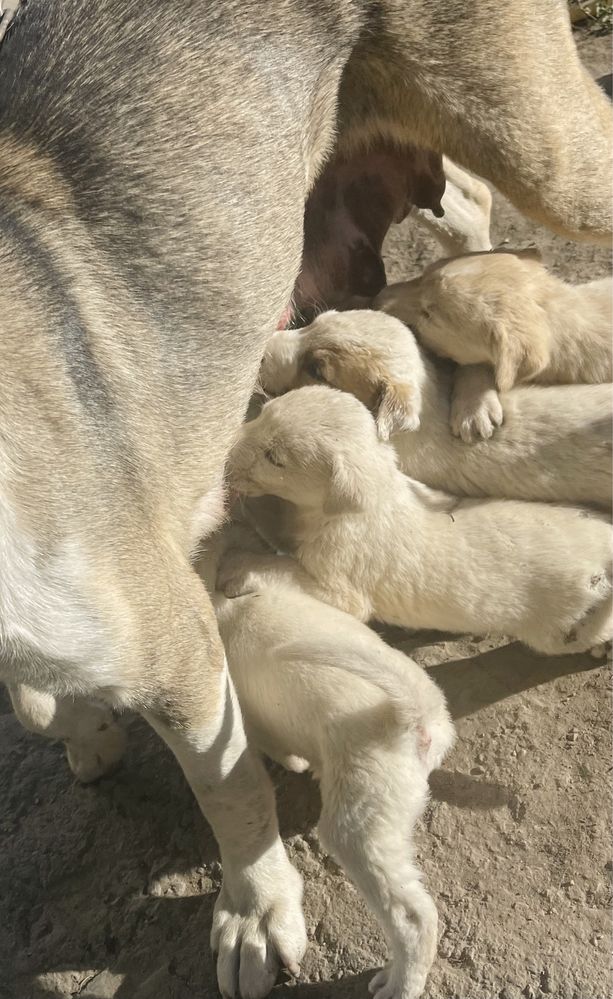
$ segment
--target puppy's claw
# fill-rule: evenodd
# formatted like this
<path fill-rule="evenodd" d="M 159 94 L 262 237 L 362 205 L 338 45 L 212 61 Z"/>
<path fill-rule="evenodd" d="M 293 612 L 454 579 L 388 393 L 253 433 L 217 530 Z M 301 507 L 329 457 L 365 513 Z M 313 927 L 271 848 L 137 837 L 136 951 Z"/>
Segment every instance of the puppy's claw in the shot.
<path fill-rule="evenodd" d="M 493 399 L 482 402 L 473 413 L 468 413 L 452 414 L 451 429 L 454 436 L 458 436 L 466 443 L 472 443 L 480 439 L 486 440 L 491 438 L 496 428 L 503 424 L 503 410 L 497 395 Z"/>

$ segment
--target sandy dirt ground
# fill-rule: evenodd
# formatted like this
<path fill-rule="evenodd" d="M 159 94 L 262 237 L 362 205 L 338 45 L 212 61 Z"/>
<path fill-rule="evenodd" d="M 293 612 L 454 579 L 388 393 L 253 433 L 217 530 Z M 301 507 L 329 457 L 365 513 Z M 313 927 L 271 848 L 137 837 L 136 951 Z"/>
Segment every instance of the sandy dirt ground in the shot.
<path fill-rule="evenodd" d="M 439 952 L 426 989 L 426 999 L 604 999 L 609 996 L 611 714 L 607 668 L 584 656 L 541 659 L 518 645 L 424 633 L 410 638 L 398 632 L 386 636 L 424 665 L 445 691 L 458 728 L 459 743 L 441 770 L 432 775 L 432 801 L 418 832 L 419 859 L 440 913 Z M 0 999 L 215 999 L 217 994 L 208 938 L 214 901 L 221 877 L 215 845 L 174 759 L 139 719 L 130 720 L 131 742 L 124 766 L 112 777 L 90 787 L 77 786 L 64 761 L 63 748 L 23 732 L 4 699 L 0 706 Z M 281 826 L 292 859 L 306 879 L 305 907 L 310 943 L 300 983 L 279 982 L 275 999 L 364 999 L 370 974 L 386 959 L 384 940 L 357 893 L 319 846 L 317 835 L 318 793 L 311 779 L 273 768 Z M 587 279 L 605 274 L 612 266 L 609 252 L 562 241 L 528 223 L 496 195 L 492 236 L 513 246 L 536 242 L 556 271 L 567 278 Z M 410 276 L 439 254 L 434 244 L 414 232 L 409 221 L 395 231 L 388 244 L 388 271 L 391 280 Z M 595 76 L 609 71 L 610 41 L 579 36 L 580 48 Z"/>

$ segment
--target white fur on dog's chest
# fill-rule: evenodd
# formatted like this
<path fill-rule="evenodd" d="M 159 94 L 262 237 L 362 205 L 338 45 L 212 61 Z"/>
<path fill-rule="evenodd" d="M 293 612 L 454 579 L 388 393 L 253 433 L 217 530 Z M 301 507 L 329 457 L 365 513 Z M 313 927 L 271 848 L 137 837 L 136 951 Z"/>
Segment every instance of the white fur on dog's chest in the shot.
<path fill-rule="evenodd" d="M 94 668 L 102 666 L 108 661 L 109 643 L 101 623 L 97 621 L 85 598 L 86 556 L 76 539 L 64 539 L 51 554 L 43 551 L 19 524 L 19 519 L 6 496 L 0 490 L 0 646 L 11 664 L 11 680 L 41 679 L 21 674 L 29 673 L 27 661 L 18 653 L 24 650 L 53 665 L 45 670 L 45 678 L 50 685 L 65 686 L 77 665 L 89 664 Z M 71 676 L 70 681 L 82 688 L 84 679 Z M 113 683 L 109 675 L 102 680 Z M 96 680 L 100 681 L 99 668 Z M 13 676 L 16 668 L 19 676 Z"/>

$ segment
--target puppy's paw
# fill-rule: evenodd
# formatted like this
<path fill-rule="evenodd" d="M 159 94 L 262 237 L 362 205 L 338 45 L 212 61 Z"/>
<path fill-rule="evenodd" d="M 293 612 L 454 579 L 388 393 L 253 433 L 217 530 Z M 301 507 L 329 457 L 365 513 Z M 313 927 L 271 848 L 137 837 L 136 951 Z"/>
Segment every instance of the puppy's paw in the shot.
<path fill-rule="evenodd" d="M 283 766 L 288 770 L 297 773 L 304 773 L 310 769 L 310 763 L 302 757 L 297 756 L 293 754 L 290 754 L 281 761 Z"/>
<path fill-rule="evenodd" d="M 368 988 L 373 999 L 418 999 L 422 994 L 425 983 L 424 979 L 419 975 L 419 980 L 410 973 L 406 975 L 401 973 L 400 969 L 396 967 L 395 963 L 391 962 L 384 968 L 380 970 L 370 982 Z"/>
<path fill-rule="evenodd" d="M 454 436 L 459 437 L 466 443 L 471 443 L 477 440 L 491 438 L 495 429 L 503 423 L 503 410 L 498 394 L 495 390 L 488 390 L 478 399 L 464 401 L 460 398 L 453 398 L 450 416 L 450 426 Z"/>
<path fill-rule="evenodd" d="M 589 651 L 591 656 L 596 659 L 606 659 L 609 657 L 611 650 L 611 642 L 606 642 L 593 646 Z"/>
<path fill-rule="evenodd" d="M 102 719 L 97 729 L 87 733 L 87 738 L 82 740 L 68 739 L 65 743 L 68 763 L 73 774 L 82 783 L 90 783 L 109 773 L 116 768 L 124 753 L 127 743 L 127 735 L 122 726 L 114 719 L 110 711 L 107 719 Z"/>
<path fill-rule="evenodd" d="M 300 965 L 307 943 L 306 931 L 302 910 L 302 881 L 297 871 L 293 868 L 279 842 L 279 851 L 273 850 L 237 879 L 233 878 L 226 884 L 226 877 L 215 907 L 210 945 L 217 954 L 217 971 L 219 988 L 224 999 L 261 999 L 269 993 L 275 982 L 279 967 L 284 967 L 296 978 L 300 972 Z"/>

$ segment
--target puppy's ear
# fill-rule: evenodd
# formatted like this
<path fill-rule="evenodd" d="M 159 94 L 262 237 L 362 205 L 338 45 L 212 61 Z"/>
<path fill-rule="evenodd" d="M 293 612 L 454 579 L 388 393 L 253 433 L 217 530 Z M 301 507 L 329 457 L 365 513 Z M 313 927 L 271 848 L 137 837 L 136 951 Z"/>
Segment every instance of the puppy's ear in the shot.
<path fill-rule="evenodd" d="M 514 316 L 511 320 L 496 320 L 493 325 L 492 336 L 492 347 L 496 386 L 499 392 L 509 391 L 518 381 L 526 381 L 538 374 L 548 364 L 547 329 L 544 318 L 535 313 L 534 322 L 529 322 Z"/>
<path fill-rule="evenodd" d="M 381 440 L 388 441 L 391 435 L 404 430 L 413 431 L 419 428 L 420 421 L 421 399 L 415 385 L 382 381 L 379 385 L 375 402 L 374 413 L 378 436 Z"/>
<path fill-rule="evenodd" d="M 343 513 L 356 512 L 362 508 L 364 501 L 364 487 L 359 474 L 350 464 L 342 454 L 335 454 L 332 460 L 328 494 L 323 507 L 324 513 L 328 515 L 335 515 Z"/>

